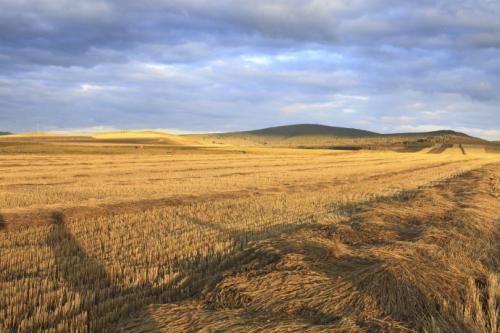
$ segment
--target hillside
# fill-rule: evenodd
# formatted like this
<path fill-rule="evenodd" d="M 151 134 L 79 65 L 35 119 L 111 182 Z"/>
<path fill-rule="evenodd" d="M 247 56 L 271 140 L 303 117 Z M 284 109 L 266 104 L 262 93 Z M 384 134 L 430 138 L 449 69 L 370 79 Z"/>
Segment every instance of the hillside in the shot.
<path fill-rule="evenodd" d="M 4 137 L 3 140 L 15 141 L 24 141 L 59 142 L 102 143 L 128 143 L 132 144 L 139 143 L 151 143 L 169 145 L 196 145 L 200 144 L 191 138 L 162 132 L 148 131 L 130 131 L 125 130 L 119 131 L 90 134 L 66 134 L 47 132 L 34 132 L 14 134 Z"/>
<path fill-rule="evenodd" d="M 246 131 L 222 133 L 225 135 L 247 135 L 268 136 L 285 137 L 308 136 L 329 136 L 354 138 L 367 137 L 396 136 L 400 137 L 423 136 L 454 136 L 468 138 L 472 138 L 472 137 L 464 133 L 451 130 L 442 130 L 423 132 L 408 132 L 383 134 L 375 132 L 360 129 L 330 126 L 318 124 L 296 124 L 292 125 L 288 125 L 272 127 L 262 129 Z"/>
<path fill-rule="evenodd" d="M 114 132 L 99 133 L 91 135 L 91 137 L 99 142 L 106 142 L 104 141 L 119 143 L 156 143 L 168 145 L 199 145 L 200 143 L 194 139 L 186 136 L 182 136 L 158 131 L 112 131 Z"/>
<path fill-rule="evenodd" d="M 2 146 L 11 145 L 16 142 L 24 144 L 45 143 L 52 146 L 64 144 L 67 149 L 69 145 L 88 146 L 92 144 L 104 144 L 124 147 L 129 146 L 136 148 L 141 148 L 157 146 L 170 147 L 211 146 L 255 146 L 278 147 L 348 149 L 348 150 L 373 149 L 412 151 L 418 151 L 428 147 L 452 144 L 483 145 L 493 145 L 493 143 L 458 132 L 450 130 L 416 133 L 405 133 L 383 134 L 365 130 L 313 124 L 297 124 L 260 129 L 250 131 L 188 135 L 178 135 L 156 131 L 136 131 L 124 130 L 90 134 L 65 134 L 46 132 L 23 133 L 3 136 L 1 140 Z"/>
<path fill-rule="evenodd" d="M 483 144 L 487 141 L 458 132 L 450 130 L 445 130 L 417 133 L 399 133 L 383 134 L 359 129 L 310 124 L 298 124 L 266 128 L 258 130 L 200 135 L 195 135 L 198 139 L 206 143 L 227 145 L 246 146 L 261 145 L 281 147 L 297 147 L 320 148 L 336 147 L 371 148 L 402 148 L 427 147 L 437 144 L 449 143 L 454 144 Z"/>
<path fill-rule="evenodd" d="M 68 135 L 59 133 L 45 132 L 24 132 L 22 133 L 17 133 L 13 134 L 9 133 L 9 137 L 12 138 L 47 138 L 62 137 L 66 137 L 70 135 Z"/>
<path fill-rule="evenodd" d="M 164 153 L 173 149 L 181 149 L 202 146 L 196 139 L 162 132 L 144 131 L 115 131 L 113 132 L 90 134 L 67 134 L 44 132 L 23 133 L 11 135 L 5 135 L 0 138 L 0 153 L 73 153 L 77 154 L 98 153 L 112 154 L 123 153 Z"/>
<path fill-rule="evenodd" d="M 9 135 L 13 133 L 7 132 L 0 132 L 0 135 Z"/>
<path fill-rule="evenodd" d="M 250 131 L 240 132 L 242 134 L 269 136 L 286 137 L 309 136 L 325 136 L 348 137 L 371 137 L 380 136 L 381 134 L 364 130 L 350 128 L 336 127 L 314 124 L 299 124 L 295 125 L 289 125 L 273 127 Z"/>
<path fill-rule="evenodd" d="M 472 138 L 472 137 L 464 133 L 451 130 L 436 130 L 438 131 L 418 132 L 411 132 L 395 133 L 385 134 L 383 135 L 392 136 L 452 136 L 465 137 Z"/>

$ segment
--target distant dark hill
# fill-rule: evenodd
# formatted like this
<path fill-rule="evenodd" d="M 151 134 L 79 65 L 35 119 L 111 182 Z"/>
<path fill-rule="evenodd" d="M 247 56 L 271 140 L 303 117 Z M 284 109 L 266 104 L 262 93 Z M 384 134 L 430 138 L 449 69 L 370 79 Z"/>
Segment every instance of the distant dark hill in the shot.
<path fill-rule="evenodd" d="M 473 137 L 464 133 L 451 130 L 436 130 L 438 131 L 420 132 L 413 132 L 397 133 L 385 134 L 383 135 L 390 136 L 399 136 L 403 137 L 416 136 L 455 136 L 471 138 Z"/>
<path fill-rule="evenodd" d="M 0 132 L 0 135 L 9 135 L 13 133 L 7 132 Z"/>
<path fill-rule="evenodd" d="M 314 124 L 299 124 L 295 125 L 290 125 L 266 128 L 258 130 L 248 131 L 236 133 L 227 133 L 230 134 L 246 134 L 273 137 L 273 136 L 280 137 L 312 136 L 325 136 L 348 137 L 354 138 L 355 137 L 369 137 L 380 136 L 381 134 L 373 132 L 351 128 L 336 127 Z"/>
<path fill-rule="evenodd" d="M 451 130 L 443 130 L 415 133 L 416 132 L 404 133 L 383 134 L 360 129 L 337 127 L 315 124 L 295 124 L 248 131 L 194 135 L 198 139 L 209 144 L 215 144 L 243 146 L 295 147 L 315 148 L 320 147 L 342 147 L 378 149 L 380 147 L 402 147 L 406 149 L 420 149 L 437 144 L 483 144 L 487 141 Z"/>
<path fill-rule="evenodd" d="M 249 131 L 223 133 L 223 135 L 251 135 L 271 137 L 276 137 L 289 138 L 303 136 L 333 136 L 343 138 L 356 138 L 379 137 L 442 137 L 446 136 L 451 137 L 475 138 L 464 133 L 451 130 L 442 130 L 423 132 L 392 133 L 384 134 L 360 129 L 339 127 L 315 124 L 298 124 L 294 125 L 289 125 L 273 127 Z"/>

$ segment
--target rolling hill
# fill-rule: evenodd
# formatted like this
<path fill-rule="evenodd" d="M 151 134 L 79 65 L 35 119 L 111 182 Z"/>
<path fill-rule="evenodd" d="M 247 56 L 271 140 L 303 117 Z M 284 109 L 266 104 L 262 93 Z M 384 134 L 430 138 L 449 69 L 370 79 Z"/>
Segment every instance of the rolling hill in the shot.
<path fill-rule="evenodd" d="M 369 148 L 386 147 L 403 147 L 414 146 L 423 147 L 446 143 L 455 144 L 479 144 L 487 141 L 451 130 L 444 130 L 416 133 L 396 133 L 384 134 L 358 129 L 312 124 L 295 124 L 249 131 L 196 135 L 201 141 L 214 144 L 235 145 L 243 146 L 260 145 L 284 147 L 303 147 L 314 148 L 337 147 Z"/>
<path fill-rule="evenodd" d="M 293 125 L 287 125 L 247 131 L 223 133 L 228 135 L 241 134 L 284 137 L 307 136 L 324 136 L 347 137 L 352 138 L 369 137 L 396 136 L 405 137 L 414 136 L 452 136 L 473 138 L 472 137 L 464 133 L 451 130 L 441 130 L 425 132 L 413 132 L 393 133 L 385 134 L 364 130 L 352 128 L 337 127 L 318 124 L 297 124 Z"/>
<path fill-rule="evenodd" d="M 137 153 L 165 153 L 177 149 L 194 148 L 202 145 L 196 139 L 162 132 L 144 131 L 115 131 L 113 132 L 90 134 L 67 134 L 44 132 L 23 133 L 11 135 L 5 135 L 0 137 L 0 154 L 5 153 L 34 153 L 47 154 L 51 153 L 86 154 L 102 154 Z"/>
<path fill-rule="evenodd" d="M 79 146 L 93 144 L 128 146 L 135 146 L 140 148 L 144 145 L 151 147 L 157 146 L 168 147 L 217 146 L 253 146 L 303 148 L 322 148 L 355 150 L 362 149 L 385 149 L 405 151 L 417 151 L 434 146 L 467 144 L 468 145 L 489 145 L 496 149 L 496 144 L 458 132 L 450 130 L 445 130 L 417 133 L 398 133 L 384 134 L 360 129 L 328 126 L 315 124 L 296 124 L 239 132 L 178 135 L 157 131 L 134 131 L 126 130 L 89 134 L 67 134 L 38 132 L 4 135 L 1 140 L 2 146 L 11 145 L 15 142 L 26 144 L 42 143 L 54 145 L 64 144 L 67 150 L 70 144 Z"/>
<path fill-rule="evenodd" d="M 91 134 L 66 134 L 47 132 L 34 132 L 13 134 L 3 137 L 4 140 L 30 141 L 31 142 L 37 141 L 44 142 L 101 143 L 143 144 L 156 144 L 176 146 L 199 145 L 193 138 L 171 134 L 163 132 L 149 131 L 137 131 L 121 130 L 119 131 L 106 132 Z"/>
<path fill-rule="evenodd" d="M 371 137 L 380 136 L 381 134 L 364 130 L 350 128 L 336 127 L 314 124 L 299 124 L 295 125 L 288 125 L 243 132 L 238 132 L 242 134 L 269 136 L 285 137 L 308 136 L 314 136 L 323 135 L 341 137 Z"/>
<path fill-rule="evenodd" d="M 193 138 L 157 131 L 112 131 L 114 132 L 109 132 L 93 134 L 90 136 L 95 140 L 101 142 L 130 143 L 155 143 L 175 146 L 179 145 L 184 146 L 190 146 L 201 144 Z"/>

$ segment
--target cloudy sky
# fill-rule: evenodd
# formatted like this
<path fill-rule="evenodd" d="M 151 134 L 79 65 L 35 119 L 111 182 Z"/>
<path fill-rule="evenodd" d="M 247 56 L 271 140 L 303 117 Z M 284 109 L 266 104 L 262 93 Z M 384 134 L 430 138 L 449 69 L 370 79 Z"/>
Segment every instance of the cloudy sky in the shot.
<path fill-rule="evenodd" d="M 500 0 L 252 0 L 144 0 L 0 0 L 0 130 L 21 131 L 44 130 L 83 130 L 91 128 L 162 128 L 186 131 L 227 131 L 296 123 L 318 123 L 387 132 L 412 131 L 451 128 L 492 139 L 500 139 Z"/>

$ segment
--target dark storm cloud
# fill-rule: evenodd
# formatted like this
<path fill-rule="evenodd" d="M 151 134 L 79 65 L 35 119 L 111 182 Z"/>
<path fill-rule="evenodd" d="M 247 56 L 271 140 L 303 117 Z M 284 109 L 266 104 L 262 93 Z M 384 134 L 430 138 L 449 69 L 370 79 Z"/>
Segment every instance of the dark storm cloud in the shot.
<path fill-rule="evenodd" d="M 22 1 L 7 0 L 2 2 L 0 14 L 0 37 L 3 54 L 35 62 L 40 59 L 41 64 L 47 64 L 50 54 L 54 56 L 54 64 L 69 65 L 69 56 L 80 55 L 72 60 L 77 64 L 84 60 L 96 64 L 113 59 L 112 52 L 125 52 L 145 47 L 154 57 L 163 54 L 168 58 L 189 60 L 212 56 L 198 47 L 256 47 L 268 51 L 282 47 L 302 47 L 310 43 L 330 45 L 355 45 L 370 46 L 389 45 L 406 48 L 441 47 L 498 48 L 500 44 L 500 22 L 497 17 L 500 7 L 495 1 L 461 1 L 459 6 L 455 1 L 421 1 L 417 2 L 383 1 L 278 1 L 269 2 L 199 1 L 194 0 L 180 1 L 70 1 L 66 0 Z"/>
<path fill-rule="evenodd" d="M 188 130 L 232 130 L 298 122 L 316 122 L 386 131 L 452 127 L 470 130 L 473 134 L 499 138 L 500 113 L 500 3 L 496 1 L 428 1 L 363 0 L 259 1 L 158 0 L 138 1 L 0 0 L 0 130 L 64 129 L 97 126 L 178 128 Z"/>

